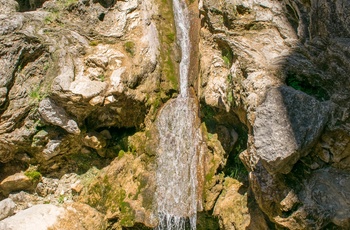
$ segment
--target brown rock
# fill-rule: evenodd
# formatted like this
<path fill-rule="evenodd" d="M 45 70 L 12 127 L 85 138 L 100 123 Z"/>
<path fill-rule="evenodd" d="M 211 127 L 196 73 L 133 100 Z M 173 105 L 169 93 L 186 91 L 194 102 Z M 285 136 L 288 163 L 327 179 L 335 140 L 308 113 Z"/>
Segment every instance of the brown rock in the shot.
<path fill-rule="evenodd" d="M 22 171 L 21 173 L 17 173 L 6 178 L 0 183 L 0 191 L 6 196 L 10 193 L 14 191 L 25 190 L 32 190 L 33 188 L 33 184 L 32 180 L 25 175 L 24 174 Z"/>

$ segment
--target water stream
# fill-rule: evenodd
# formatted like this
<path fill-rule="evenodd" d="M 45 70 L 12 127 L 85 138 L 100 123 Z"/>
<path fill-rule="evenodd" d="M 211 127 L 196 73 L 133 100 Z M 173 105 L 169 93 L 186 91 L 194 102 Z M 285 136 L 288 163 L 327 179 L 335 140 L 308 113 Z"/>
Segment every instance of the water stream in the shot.
<path fill-rule="evenodd" d="M 157 211 L 159 223 L 157 230 L 175 230 L 196 229 L 197 209 L 197 189 L 198 185 L 197 178 L 198 144 L 200 136 L 196 125 L 198 106 L 194 98 L 189 97 L 188 82 L 188 77 L 190 60 L 189 17 L 188 11 L 184 0 L 173 0 L 173 6 L 177 35 L 177 40 L 181 47 L 182 56 L 180 64 L 180 94 L 178 98 L 168 101 L 164 107 L 162 108 L 156 121 L 159 133 L 159 142 L 157 164 L 158 166 L 156 175 L 157 185 L 156 195 Z"/>

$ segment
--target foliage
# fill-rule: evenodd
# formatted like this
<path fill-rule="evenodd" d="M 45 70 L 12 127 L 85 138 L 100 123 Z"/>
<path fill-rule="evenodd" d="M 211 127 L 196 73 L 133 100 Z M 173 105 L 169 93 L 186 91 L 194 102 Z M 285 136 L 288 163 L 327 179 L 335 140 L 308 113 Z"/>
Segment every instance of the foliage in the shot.
<path fill-rule="evenodd" d="M 300 78 L 306 79 L 306 77 L 300 76 L 293 74 L 289 73 L 287 76 L 286 80 L 286 84 L 291 87 L 295 89 L 303 92 L 311 96 L 312 96 L 321 101 L 329 100 L 330 97 L 329 96 L 326 90 L 321 87 L 317 87 L 312 85 L 306 80 L 300 80 Z"/>
<path fill-rule="evenodd" d="M 241 161 L 239 157 L 239 154 L 244 151 L 247 147 L 247 143 L 248 135 L 245 127 L 243 125 L 240 127 L 236 127 L 235 129 L 237 132 L 239 137 L 235 145 L 233 150 L 230 154 L 228 159 L 226 168 L 224 170 L 225 175 L 234 178 L 238 180 L 241 180 L 247 176 L 248 172 L 244 165 Z"/>
<path fill-rule="evenodd" d="M 105 75 L 102 74 L 96 77 L 102 82 L 106 81 L 105 80 Z"/>
<path fill-rule="evenodd" d="M 226 66 L 229 67 L 232 65 L 233 61 L 233 55 L 232 50 L 228 47 L 224 47 L 226 48 L 222 48 L 221 52 L 222 56 L 222 58 Z"/>
<path fill-rule="evenodd" d="M 58 199 L 58 203 L 63 204 L 64 203 L 64 199 L 65 199 L 64 195 L 60 195 Z"/>
<path fill-rule="evenodd" d="M 215 116 L 215 112 L 214 108 L 209 106 L 205 104 L 201 104 L 200 111 L 200 117 L 203 122 L 205 122 L 206 126 L 207 127 L 209 131 L 214 130 L 214 129 L 216 125 Z"/>

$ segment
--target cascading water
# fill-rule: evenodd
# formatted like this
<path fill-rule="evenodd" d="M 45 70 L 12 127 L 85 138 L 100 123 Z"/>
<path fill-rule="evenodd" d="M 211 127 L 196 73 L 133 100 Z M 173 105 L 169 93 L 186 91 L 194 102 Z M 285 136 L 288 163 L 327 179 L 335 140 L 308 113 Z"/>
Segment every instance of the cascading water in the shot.
<path fill-rule="evenodd" d="M 157 165 L 158 165 L 156 176 L 157 184 L 156 199 L 159 224 L 156 230 L 175 230 L 196 229 L 197 199 L 197 188 L 198 184 L 197 179 L 198 145 L 200 137 L 196 123 L 198 107 L 195 99 L 188 96 L 188 78 L 190 58 L 189 19 L 188 11 L 184 0 L 173 0 L 173 5 L 178 41 L 181 47 L 182 57 L 180 64 L 180 94 L 178 98 L 170 101 L 164 106 L 160 112 L 156 122 L 159 133 L 159 141 Z"/>

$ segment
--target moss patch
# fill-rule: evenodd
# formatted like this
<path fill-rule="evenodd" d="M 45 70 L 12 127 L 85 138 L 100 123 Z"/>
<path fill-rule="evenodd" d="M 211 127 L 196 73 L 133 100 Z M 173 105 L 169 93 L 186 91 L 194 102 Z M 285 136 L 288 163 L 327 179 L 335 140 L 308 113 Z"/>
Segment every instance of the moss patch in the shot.
<path fill-rule="evenodd" d="M 37 183 L 41 180 L 42 176 L 41 173 L 35 170 L 31 170 L 27 171 L 23 174 L 28 177 L 32 182 Z"/>
<path fill-rule="evenodd" d="M 161 14 L 157 23 L 158 27 L 160 41 L 161 51 L 160 55 L 161 63 L 160 63 L 162 75 L 162 80 L 169 81 L 171 84 L 171 88 L 177 90 L 178 88 L 178 71 L 176 67 L 175 56 L 174 52 L 175 42 L 175 25 L 173 15 L 172 5 L 172 1 L 168 0 L 158 0 L 157 2 L 159 7 L 159 11 Z"/>
<path fill-rule="evenodd" d="M 125 201 L 126 195 L 126 191 L 122 188 L 118 186 L 114 186 L 109 182 L 108 176 L 104 176 L 91 185 L 88 192 L 88 198 L 87 203 L 91 206 L 95 208 L 99 211 L 105 213 L 107 212 L 107 210 L 113 213 L 118 213 L 119 222 L 122 226 L 129 227 L 134 225 L 135 214 L 129 203 Z"/>

